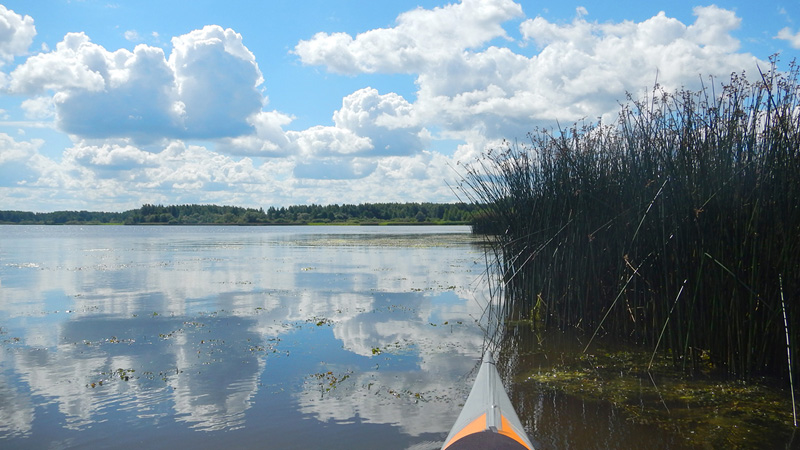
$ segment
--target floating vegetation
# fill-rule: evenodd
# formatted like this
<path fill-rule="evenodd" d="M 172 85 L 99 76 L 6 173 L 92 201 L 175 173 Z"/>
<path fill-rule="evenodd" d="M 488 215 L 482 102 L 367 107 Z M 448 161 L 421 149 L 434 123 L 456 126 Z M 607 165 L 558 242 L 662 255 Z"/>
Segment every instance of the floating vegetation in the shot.
<path fill-rule="evenodd" d="M 364 234 L 341 235 L 335 238 L 329 237 L 317 239 L 308 239 L 289 243 L 292 245 L 307 246 L 334 247 L 382 247 L 419 248 L 442 247 L 459 247 L 465 244 L 482 244 L 482 239 L 476 236 L 460 233 L 426 233 L 422 234 L 404 234 L 390 235 Z"/>
<path fill-rule="evenodd" d="M 172 369 L 161 371 L 157 373 L 150 371 L 146 371 L 142 372 L 142 377 L 147 379 L 151 381 L 162 381 L 166 383 L 173 377 L 179 375 L 185 371 L 178 368 L 174 368 L 176 369 Z"/>
<path fill-rule="evenodd" d="M 770 386 L 766 383 L 747 382 L 710 376 L 689 377 L 674 367 L 669 359 L 660 358 L 656 365 L 647 370 L 650 355 L 645 352 L 617 351 L 577 355 L 573 358 L 564 358 L 552 367 L 536 370 L 524 375 L 524 383 L 534 383 L 541 388 L 558 390 L 584 399 L 610 402 L 633 423 L 656 425 L 666 431 L 677 432 L 693 445 L 709 445 L 713 448 L 756 448 L 767 443 L 776 443 L 776 436 L 784 436 L 788 442 L 793 432 L 790 401 L 787 392 Z"/>
<path fill-rule="evenodd" d="M 792 425 L 792 410 L 789 392 L 779 387 L 779 379 L 763 378 L 746 381 L 726 376 L 705 357 L 706 362 L 691 375 L 674 365 L 670 355 L 656 355 L 639 347 L 606 337 L 598 339 L 590 352 L 582 353 L 587 337 L 583 333 L 541 332 L 529 324 L 510 327 L 502 345 L 498 366 L 525 403 L 536 404 L 543 396 L 568 395 L 584 402 L 613 405 L 613 409 L 627 422 L 636 425 L 655 427 L 684 443 L 690 448 L 733 448 L 737 449 L 780 448 L 791 442 L 795 429 Z"/>
<path fill-rule="evenodd" d="M 306 323 L 313 323 L 318 327 L 325 326 L 323 325 L 331 326 L 332 323 L 331 319 L 330 319 L 323 317 L 315 317 L 317 316 L 307 319 L 306 318 Z"/>
<path fill-rule="evenodd" d="M 274 353 L 278 352 L 277 346 L 281 339 L 279 338 L 272 338 L 267 340 L 266 344 L 256 344 L 249 347 L 249 352 Z"/>
<path fill-rule="evenodd" d="M 350 369 L 346 372 L 337 374 L 332 371 L 322 372 L 310 375 L 309 378 L 313 379 L 319 384 L 319 388 L 322 396 L 323 395 L 339 387 L 342 383 L 350 378 L 353 373 Z"/>
<path fill-rule="evenodd" d="M 406 339 L 402 339 L 389 344 L 384 345 L 383 347 L 378 346 L 370 348 L 372 355 L 379 355 L 385 353 L 398 354 L 402 354 L 409 351 L 413 349 L 416 345 L 413 341 Z"/>
<path fill-rule="evenodd" d="M 133 369 L 124 369 L 120 368 L 113 372 L 112 375 L 117 377 L 122 381 L 129 381 L 131 375 L 136 371 Z"/>
<path fill-rule="evenodd" d="M 132 378 L 135 379 L 134 374 L 137 370 L 128 368 L 128 369 L 119 368 L 111 372 L 101 372 L 100 375 L 104 377 L 103 379 L 96 381 L 91 382 L 86 384 L 86 387 L 91 388 L 102 387 L 106 383 L 116 380 L 127 382 L 131 380 Z"/>
<path fill-rule="evenodd" d="M 169 339 L 181 333 L 183 333 L 184 330 L 181 328 L 176 329 L 178 330 L 174 330 L 167 333 L 160 333 L 159 332 L 158 337 L 162 339 Z"/>
<path fill-rule="evenodd" d="M 399 399 L 404 398 L 413 399 L 415 402 L 420 401 L 426 402 L 427 400 L 423 393 L 419 392 L 415 392 L 411 390 L 405 389 L 403 390 L 387 389 L 387 392 L 392 396 Z"/>
<path fill-rule="evenodd" d="M 115 336 L 112 336 L 112 337 L 105 340 L 106 343 L 117 344 L 121 343 L 132 344 L 136 342 L 135 339 L 120 339 Z"/>

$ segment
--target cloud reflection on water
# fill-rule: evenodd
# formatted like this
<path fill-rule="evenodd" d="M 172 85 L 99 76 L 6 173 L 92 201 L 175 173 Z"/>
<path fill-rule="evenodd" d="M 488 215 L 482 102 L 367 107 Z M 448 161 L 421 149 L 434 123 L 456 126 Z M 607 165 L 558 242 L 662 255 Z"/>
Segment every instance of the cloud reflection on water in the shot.
<path fill-rule="evenodd" d="M 441 432 L 454 415 L 452 403 L 465 393 L 452 387 L 452 380 L 470 372 L 472 355 L 479 351 L 483 339 L 473 322 L 480 314 L 480 305 L 474 298 L 478 274 L 471 269 L 480 250 L 460 242 L 446 247 L 432 241 L 422 246 L 376 244 L 356 234 L 325 245 L 325 237 L 290 236 L 272 229 L 94 228 L 83 230 L 66 227 L 41 229 L 41 235 L 13 236 L 20 228 L 3 228 L 3 264 L 0 268 L 0 313 L 9 319 L 2 326 L 3 345 L 0 360 L 0 418 L 5 418 L 0 437 L 90 429 L 108 442 L 115 439 L 103 422 L 150 421 L 161 425 L 183 423 L 193 430 L 234 430 L 252 426 L 283 410 L 294 409 L 319 421 L 393 424 L 410 436 Z M 330 365 L 352 374 L 346 385 L 322 397 L 307 377 Z M 43 407 L 55 404 L 61 417 L 36 421 Z M 291 402 L 274 392 L 294 392 Z"/>

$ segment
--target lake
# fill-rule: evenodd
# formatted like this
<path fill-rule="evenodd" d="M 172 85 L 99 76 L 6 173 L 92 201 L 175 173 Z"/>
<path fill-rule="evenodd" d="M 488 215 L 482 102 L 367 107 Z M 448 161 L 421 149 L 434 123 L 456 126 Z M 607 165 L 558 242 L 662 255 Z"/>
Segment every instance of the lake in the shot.
<path fill-rule="evenodd" d="M 237 227 L 1 226 L 0 234 L 0 447 L 31 448 L 106 447 L 167 447 L 312 448 L 374 448 L 437 448 L 456 416 L 484 339 L 475 323 L 486 300 L 482 288 L 483 253 L 465 227 Z"/>
<path fill-rule="evenodd" d="M 488 299 L 483 248 L 465 227 L 268 227 L 0 226 L 0 448 L 234 448 L 439 449 L 469 392 L 485 337 L 478 322 Z M 550 391 L 520 393 L 512 396 L 535 444 L 543 448 L 593 448 L 674 447 L 678 441 L 648 427 L 632 426 L 612 408 Z"/>

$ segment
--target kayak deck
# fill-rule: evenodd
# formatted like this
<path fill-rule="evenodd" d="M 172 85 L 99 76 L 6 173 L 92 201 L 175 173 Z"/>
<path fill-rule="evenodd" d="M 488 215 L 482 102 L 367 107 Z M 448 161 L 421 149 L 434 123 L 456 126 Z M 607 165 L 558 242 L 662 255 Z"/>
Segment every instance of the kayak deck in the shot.
<path fill-rule="evenodd" d="M 469 396 L 462 410 L 443 445 L 441 450 L 497 449 L 520 450 L 533 450 L 533 446 L 528 438 L 504 388 L 493 358 L 488 352 L 484 357 Z"/>

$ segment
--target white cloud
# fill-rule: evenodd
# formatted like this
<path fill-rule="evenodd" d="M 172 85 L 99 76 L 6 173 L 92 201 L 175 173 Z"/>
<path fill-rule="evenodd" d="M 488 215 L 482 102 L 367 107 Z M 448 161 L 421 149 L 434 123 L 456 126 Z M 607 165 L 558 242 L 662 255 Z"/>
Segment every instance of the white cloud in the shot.
<path fill-rule="evenodd" d="M 0 135 L 0 148 L 17 148 L 15 152 L 0 152 L 4 159 L 0 166 L 0 197 L 4 198 L 4 209 L 52 210 L 51 202 L 58 199 L 60 209 L 118 210 L 137 207 L 144 203 L 220 203 L 247 206 L 282 205 L 316 202 L 321 204 L 396 201 L 452 201 L 454 195 L 446 183 L 453 178 L 454 160 L 438 153 L 426 151 L 410 156 L 369 157 L 328 153 L 305 157 L 301 154 L 280 158 L 257 159 L 228 156 L 204 147 L 175 141 L 145 149 L 126 139 L 78 140 L 60 158 L 52 159 L 37 153 L 42 141 L 16 142 L 11 137 Z M 36 187 L 23 190 L 20 186 Z"/>
<path fill-rule="evenodd" d="M 509 0 L 468 0 L 428 10 L 420 8 L 399 15 L 393 26 L 353 34 L 320 32 L 293 49 L 303 64 L 324 66 L 330 72 L 354 74 L 379 72 L 413 74 L 416 88 L 414 99 L 364 86 L 343 98 L 341 108 L 332 112 L 332 124 L 289 129 L 295 118 L 290 112 L 264 111 L 266 100 L 260 90 L 264 81 L 255 57 L 237 32 L 212 25 L 172 39 L 172 50 L 144 45 L 112 51 L 92 42 L 85 33 L 68 33 L 55 49 L 32 56 L 0 81 L 11 92 L 29 97 L 21 103 L 28 119 L 43 120 L 55 116 L 58 127 L 72 135 L 73 144 L 58 161 L 35 153 L 5 163 L 5 174 L 24 165 L 23 175 L 6 179 L 8 187 L 26 183 L 41 189 L 24 193 L 5 190 L 0 195 L 37 202 L 36 196 L 62 198 L 72 192 L 97 208 L 117 209 L 121 191 L 132 208 L 144 202 L 232 202 L 245 205 L 382 201 L 453 200 L 453 194 L 445 182 L 453 179 L 451 166 L 471 160 L 503 138 L 522 138 L 535 127 L 595 118 L 613 119 L 627 91 L 636 95 L 658 82 L 667 89 L 698 86 L 701 76 L 715 76 L 723 80 L 732 72 L 756 73 L 754 56 L 742 52 L 734 33 L 742 21 L 733 12 L 714 6 L 694 8 L 695 22 L 686 24 L 662 12 L 644 21 L 595 22 L 586 8 L 578 7 L 571 22 L 551 22 L 541 17 L 524 19 L 521 6 Z M 454 140 L 452 157 L 432 150 L 438 138 Z M 798 38 L 788 27 L 776 36 L 795 45 Z M 5 55 L 28 51 L 20 44 L 12 53 L 0 36 L 0 47 Z"/>
<path fill-rule="evenodd" d="M 68 33 L 58 45 L 54 52 L 35 55 L 29 58 L 12 72 L 10 76 L 9 90 L 13 93 L 20 94 L 36 94 L 48 91 L 64 91 L 69 90 L 102 91 L 106 86 L 106 77 L 110 76 L 109 65 L 118 73 L 117 61 L 125 56 L 126 51 L 122 50 L 116 55 L 112 55 L 99 46 L 90 42 L 89 38 L 83 33 Z"/>
<path fill-rule="evenodd" d="M 156 167 L 158 162 L 156 155 L 139 149 L 129 144 L 123 145 L 107 143 L 102 145 L 88 145 L 81 143 L 66 150 L 64 154 L 65 159 L 72 160 L 83 166 L 104 169 L 125 170 L 147 166 Z"/>
<path fill-rule="evenodd" d="M 733 72 L 752 68 L 756 60 L 751 55 L 736 53 L 738 41 L 729 33 L 738 27 L 739 21 L 731 12 L 714 7 L 694 9 L 698 21 L 688 26 L 662 13 L 642 22 L 596 23 L 588 21 L 580 14 L 569 24 L 556 24 L 539 17 L 524 21 L 519 28 L 524 41 L 536 43 L 539 53 L 527 58 L 506 48 L 490 47 L 480 52 L 463 52 L 418 75 L 418 113 L 452 130 L 481 128 L 488 138 L 521 137 L 537 125 L 614 115 L 627 92 L 637 93 L 658 81 L 668 89 L 697 85 L 700 75 L 726 76 Z"/>
<path fill-rule="evenodd" d="M 230 154 L 269 157 L 280 157 L 289 155 L 289 138 L 283 128 L 288 125 L 295 119 L 291 116 L 274 110 L 272 111 L 263 111 L 249 117 L 248 122 L 256 131 L 251 134 L 222 139 L 218 144 L 216 148 Z"/>
<path fill-rule="evenodd" d="M 125 39 L 132 42 L 136 42 L 142 39 L 140 37 L 136 30 L 128 30 L 123 33 Z"/>
<path fill-rule="evenodd" d="M 427 10 L 420 8 L 399 15 L 394 28 L 376 29 L 362 33 L 354 38 L 344 33 L 318 33 L 310 40 L 299 42 L 294 51 L 305 65 L 324 65 L 333 72 L 350 74 L 379 72 L 410 73 L 418 72 L 431 62 L 466 49 L 478 48 L 494 38 L 507 36 L 501 24 L 509 19 L 522 15 L 521 6 L 509 0 L 464 0 L 460 3 Z"/>
<path fill-rule="evenodd" d="M 58 126 L 68 133 L 88 138 L 132 137 L 143 142 L 164 138 L 214 138 L 244 135 L 254 129 L 248 118 L 261 110 L 263 98 L 257 87 L 263 80 L 254 57 L 243 44 L 241 35 L 217 26 L 209 26 L 173 39 L 173 51 L 168 61 L 162 49 L 141 44 L 136 46 L 133 52 L 123 49 L 111 52 L 93 42 L 83 33 L 68 33 L 53 52 L 34 55 L 10 74 L 9 91 L 20 94 L 53 94 Z"/>
<path fill-rule="evenodd" d="M 22 102 L 21 106 L 25 112 L 25 116 L 28 118 L 37 120 L 50 118 L 55 116 L 54 104 L 52 97 L 42 96 L 27 99 Z"/>
<path fill-rule="evenodd" d="M 284 162 L 256 164 L 249 158 L 234 158 L 214 152 L 202 146 L 188 145 L 180 141 L 173 141 L 161 147 L 146 150 L 127 140 L 80 140 L 66 150 L 61 159 L 51 159 L 37 153 L 42 141 L 18 142 L 4 134 L 0 134 L 0 185 L 0 196 L 6 199 L 4 208 L 14 208 L 13 204 L 25 205 L 24 210 L 40 210 L 35 206 L 42 202 L 63 197 L 70 199 L 59 208 L 114 210 L 124 207 L 137 207 L 144 203 L 161 200 L 166 203 L 231 203 L 231 190 L 240 205 L 263 205 L 261 200 L 265 194 L 274 191 L 279 180 L 291 174 L 292 167 Z M 23 185 L 37 187 L 24 192 L 8 189 Z"/>
<path fill-rule="evenodd" d="M 39 148 L 43 143 L 41 140 L 37 140 L 29 142 L 18 142 L 6 133 L 0 133 L 0 165 L 1 165 L 13 162 L 23 162 L 27 161 L 37 153 Z"/>
<path fill-rule="evenodd" d="M 427 143 L 427 132 L 420 124 L 412 105 L 401 96 L 394 93 L 382 95 L 376 90 L 368 87 L 357 91 L 344 98 L 342 108 L 334 113 L 333 119 L 337 128 L 349 130 L 358 135 L 368 138 L 372 145 L 372 156 L 391 155 L 404 155 L 411 154 L 421 151 Z"/>
<path fill-rule="evenodd" d="M 210 138 L 241 135 L 253 130 L 246 120 L 252 115 L 259 112 L 264 101 L 257 88 L 264 80 L 253 55 L 243 44 L 241 35 L 230 29 L 223 29 L 218 26 L 207 26 L 202 29 L 172 39 L 173 49 L 168 62 L 174 73 L 178 96 L 185 107 L 185 126 L 189 136 Z"/>
<path fill-rule="evenodd" d="M 791 47 L 795 49 L 800 49 L 800 31 L 793 33 L 789 27 L 784 27 L 786 28 L 781 29 L 777 35 L 776 39 L 784 40 L 788 42 Z"/>
<path fill-rule="evenodd" d="M 133 42 L 137 42 L 143 39 L 139 36 L 139 32 L 135 30 L 127 30 L 123 35 L 127 41 Z"/>
<path fill-rule="evenodd" d="M 9 135 L 4 133 L 0 133 L 0 192 L 10 187 L 23 186 L 36 181 L 39 171 L 39 167 L 44 159 L 39 153 L 39 150 L 44 143 L 44 141 L 37 139 L 19 142 Z M 12 200 L 12 197 L 0 194 L 0 197 L 4 197 L 7 201 Z"/>
<path fill-rule="evenodd" d="M 421 152 L 430 142 L 429 132 L 420 125 L 412 105 L 402 97 L 394 93 L 382 95 L 374 88 L 363 88 L 343 98 L 342 107 L 333 114 L 334 126 L 315 126 L 302 131 L 290 131 L 286 133 L 297 162 L 294 173 L 298 178 L 325 179 L 352 179 L 366 177 L 378 167 L 377 159 L 398 155 L 411 155 Z"/>
<path fill-rule="evenodd" d="M 362 179 L 374 172 L 378 164 L 371 160 L 363 158 L 320 158 L 309 162 L 298 162 L 294 168 L 293 175 L 298 178 L 305 179 L 330 180 L 347 180 Z"/>
<path fill-rule="evenodd" d="M 408 157 L 390 157 L 382 159 L 379 166 L 380 172 L 389 180 L 406 181 L 413 180 L 418 183 L 430 178 L 443 175 L 442 169 L 444 165 L 442 160 L 434 161 L 437 157 L 433 154 L 429 152 L 422 153 Z M 433 173 L 430 172 L 433 168 Z"/>
<path fill-rule="evenodd" d="M 167 64 L 161 49 L 138 44 L 132 53 L 118 51 L 113 65 L 105 66 L 98 65 L 100 73 L 107 71 L 103 79 L 107 87 L 102 90 L 59 90 L 54 96 L 58 126 L 66 132 L 80 136 L 100 138 L 128 136 L 146 141 L 155 138 L 179 135 L 185 128 L 184 105 L 175 94 L 173 72 Z M 104 61 L 109 62 L 109 55 L 106 51 Z"/>
<path fill-rule="evenodd" d="M 705 7 L 696 6 L 693 10 L 697 18 L 694 24 L 690 25 L 687 29 L 688 38 L 694 43 L 700 46 L 714 48 L 724 52 L 736 52 L 739 48 L 739 41 L 729 33 L 739 28 L 741 19 L 736 16 L 734 12 L 712 5 Z"/>
<path fill-rule="evenodd" d="M 15 56 L 24 55 L 30 46 L 36 34 L 33 17 L 27 16 L 22 16 L 0 4 L 0 66 L 8 62 L 12 61 Z"/>
<path fill-rule="evenodd" d="M 368 31 L 354 37 L 341 33 L 320 33 L 296 46 L 295 52 L 305 64 L 324 65 L 329 71 L 349 74 L 378 72 L 415 73 L 418 89 L 416 102 L 401 109 L 409 123 L 437 127 L 440 135 L 464 139 L 476 129 L 487 139 L 522 137 L 535 126 L 614 116 L 627 92 L 638 93 L 658 82 L 668 89 L 697 86 L 701 76 L 727 77 L 730 73 L 754 68 L 757 59 L 748 54 L 738 53 L 739 41 L 731 34 L 742 22 L 733 12 L 714 6 L 695 8 L 696 21 L 688 26 L 662 12 L 642 22 L 597 23 L 588 21 L 586 8 L 577 8 L 574 20 L 567 24 L 552 23 L 541 17 L 525 20 L 520 26 L 521 44 L 534 43 L 539 52 L 530 57 L 517 53 L 508 47 L 487 46 L 493 38 L 508 37 L 502 24 L 522 13 L 518 4 L 500 0 L 489 2 L 466 1 L 431 10 L 418 9 L 399 15 L 395 27 Z M 351 102 L 335 114 L 343 123 L 337 123 L 370 138 L 376 153 L 382 148 L 375 134 L 351 125 L 366 113 L 362 109 L 351 120 L 349 109 L 357 105 L 364 91 L 347 97 Z M 378 123 L 371 117 L 370 127 Z"/>
<path fill-rule="evenodd" d="M 297 156 L 303 159 L 310 159 L 321 157 L 362 154 L 373 147 L 369 138 L 359 136 L 351 130 L 338 127 L 315 126 L 299 132 L 288 131 L 288 135 L 297 151 Z"/>

